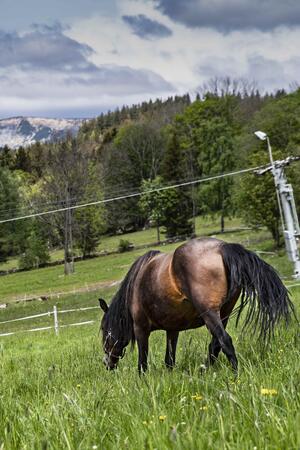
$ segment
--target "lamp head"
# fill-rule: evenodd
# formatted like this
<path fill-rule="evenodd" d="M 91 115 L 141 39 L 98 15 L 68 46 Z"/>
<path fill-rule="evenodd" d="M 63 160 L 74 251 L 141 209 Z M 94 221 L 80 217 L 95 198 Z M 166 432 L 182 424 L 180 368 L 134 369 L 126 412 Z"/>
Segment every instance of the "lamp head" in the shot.
<path fill-rule="evenodd" d="M 253 133 L 257 136 L 255 137 L 257 137 L 261 140 L 266 140 L 267 138 L 267 134 L 265 132 L 261 131 L 257 131 Z"/>

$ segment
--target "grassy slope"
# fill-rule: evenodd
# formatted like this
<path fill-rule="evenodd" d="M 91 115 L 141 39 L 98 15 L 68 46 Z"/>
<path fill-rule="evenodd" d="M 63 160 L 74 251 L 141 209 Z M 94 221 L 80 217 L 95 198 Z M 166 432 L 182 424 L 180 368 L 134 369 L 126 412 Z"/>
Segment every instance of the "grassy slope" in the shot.
<path fill-rule="evenodd" d="M 229 329 L 234 341 L 240 363 L 240 377 L 235 380 L 223 355 L 214 368 L 201 375 L 201 365 L 204 361 L 210 337 L 205 329 L 183 332 L 179 340 L 177 368 L 170 374 L 162 365 L 164 355 L 164 337 L 162 332 L 153 333 L 150 342 L 150 372 L 140 379 L 136 372 L 137 353 L 128 351 L 117 372 L 113 373 L 105 371 L 101 364 L 102 353 L 99 341 L 98 324 L 61 330 L 59 337 L 48 331 L 34 334 L 22 333 L 18 335 L 0 338 L 0 444 L 6 449 L 61 448 L 103 449 L 130 448 L 165 449 L 169 448 L 188 449 L 298 449 L 300 445 L 299 422 L 300 418 L 299 379 L 299 343 L 296 336 L 297 327 L 295 322 L 288 329 L 284 327 L 268 349 L 263 352 L 252 337 L 235 328 L 232 320 Z M 126 273 L 133 260 L 143 250 L 120 255 L 114 255 L 76 264 L 76 274 L 66 279 L 62 275 L 62 266 L 1 277 L 0 300 L 22 294 L 26 283 L 27 293 L 75 287 L 98 281 L 119 279 Z M 98 292 L 64 296 L 50 301 L 15 304 L 0 312 L 0 321 L 50 310 L 55 303 L 60 308 L 97 305 L 98 293 L 109 299 L 116 288 L 104 289 L 100 287 Z M 270 239 L 264 231 L 255 234 L 244 231 L 223 236 L 226 240 L 238 241 L 258 250 L 270 250 Z M 0 325 L 0 332 L 28 329 L 33 326 L 52 324 L 52 319 L 42 318 L 34 321 Z M 58 316 L 61 324 L 92 319 L 99 320 L 101 316 L 100 310 Z M 285 257 L 276 255 L 266 258 L 285 275 L 292 273 Z M 291 288 L 294 301 L 300 311 L 300 287 Z M 261 388 L 276 389 L 277 395 L 261 395 Z"/>
<path fill-rule="evenodd" d="M 129 233 L 117 236 L 103 236 L 98 246 L 97 251 L 102 252 L 109 252 L 116 251 L 119 245 L 120 239 L 128 240 L 129 241 L 136 246 L 146 245 L 150 243 L 155 243 L 157 239 L 156 228 L 151 228 L 146 230 Z M 196 232 L 200 235 L 205 235 L 219 230 L 220 227 L 219 220 L 205 219 L 206 218 L 196 217 Z M 0 270 L 9 270 L 18 267 L 18 260 L 15 258 L 10 258 L 4 263 L 0 263 Z M 227 229 L 241 226 L 241 220 L 236 218 L 226 220 L 226 225 Z M 51 252 L 51 260 L 54 261 L 63 259 L 63 250 L 56 250 Z M 160 239 L 164 239 L 164 233 Z"/>

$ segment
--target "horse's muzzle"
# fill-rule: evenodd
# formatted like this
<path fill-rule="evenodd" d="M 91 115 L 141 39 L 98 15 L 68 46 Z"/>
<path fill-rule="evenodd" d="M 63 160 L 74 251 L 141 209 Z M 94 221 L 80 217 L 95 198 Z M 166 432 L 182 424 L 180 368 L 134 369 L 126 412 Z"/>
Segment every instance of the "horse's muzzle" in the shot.
<path fill-rule="evenodd" d="M 103 358 L 103 362 L 107 370 L 113 370 L 117 367 L 117 363 L 112 362 L 108 355 L 105 355 Z"/>

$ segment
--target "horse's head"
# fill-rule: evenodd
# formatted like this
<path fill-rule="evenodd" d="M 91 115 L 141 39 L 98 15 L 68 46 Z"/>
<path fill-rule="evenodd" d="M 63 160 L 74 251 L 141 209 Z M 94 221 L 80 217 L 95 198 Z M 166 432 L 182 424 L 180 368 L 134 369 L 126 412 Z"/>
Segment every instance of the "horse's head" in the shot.
<path fill-rule="evenodd" d="M 103 349 L 105 353 L 103 360 L 104 364 L 108 370 L 112 370 L 116 368 L 119 360 L 123 358 L 125 354 L 125 347 L 127 343 L 125 344 L 114 337 L 113 332 L 110 326 L 109 315 L 109 307 L 104 299 L 99 299 L 100 308 L 104 311 L 104 315 L 101 322 L 101 326 L 103 345 Z"/>

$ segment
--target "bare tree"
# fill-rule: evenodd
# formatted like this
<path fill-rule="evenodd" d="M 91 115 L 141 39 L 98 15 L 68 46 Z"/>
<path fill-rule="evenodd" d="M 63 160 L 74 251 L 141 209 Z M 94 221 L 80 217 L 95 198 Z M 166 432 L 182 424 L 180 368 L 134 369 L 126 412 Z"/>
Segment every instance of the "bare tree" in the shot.
<path fill-rule="evenodd" d="M 223 77 L 214 77 L 209 80 L 201 85 L 197 90 L 199 93 L 200 97 L 203 97 L 209 93 L 215 95 L 219 97 L 223 97 L 227 95 L 240 95 L 242 98 L 245 97 L 254 95 L 258 88 L 256 80 L 249 80 L 246 78 L 232 78 L 229 76 L 225 76 Z"/>
<path fill-rule="evenodd" d="M 62 243 L 64 248 L 64 269 L 66 276 L 74 271 L 73 239 L 74 219 L 74 213 L 71 207 L 76 204 L 84 200 L 84 196 L 89 182 L 89 166 L 91 158 L 91 153 L 87 144 L 83 145 L 77 140 L 69 138 L 67 140 L 49 145 L 44 155 L 45 175 L 43 178 L 39 200 L 47 200 L 50 209 L 61 208 L 65 208 L 65 211 L 45 216 L 44 219 L 56 235 L 58 241 Z"/>

